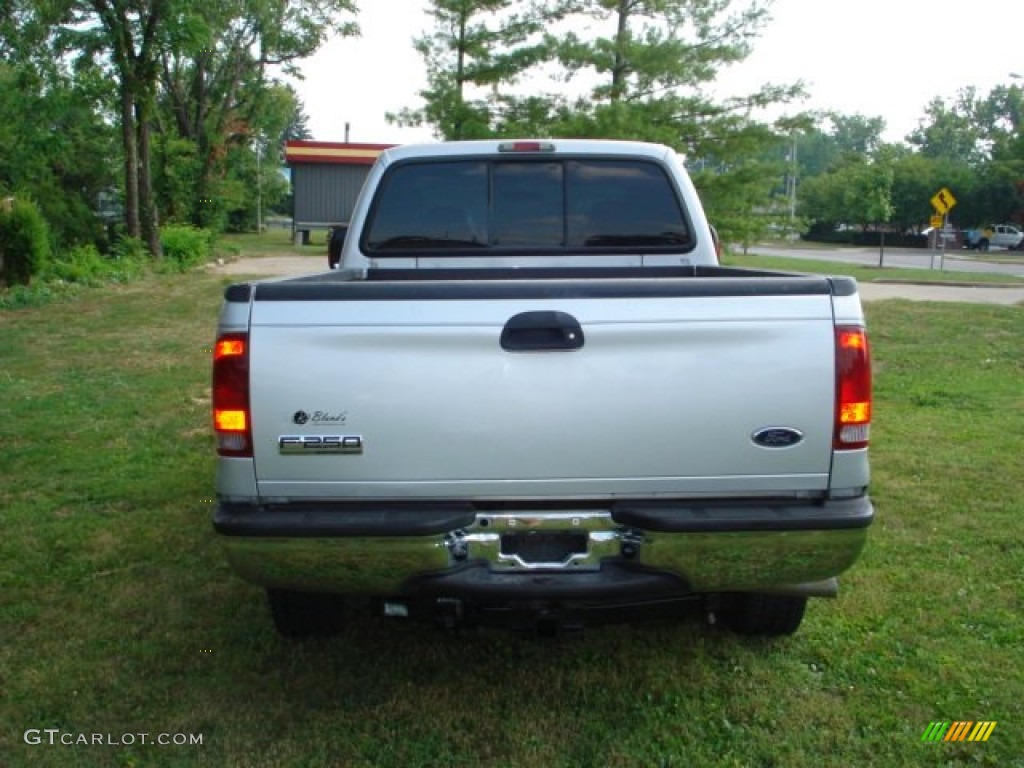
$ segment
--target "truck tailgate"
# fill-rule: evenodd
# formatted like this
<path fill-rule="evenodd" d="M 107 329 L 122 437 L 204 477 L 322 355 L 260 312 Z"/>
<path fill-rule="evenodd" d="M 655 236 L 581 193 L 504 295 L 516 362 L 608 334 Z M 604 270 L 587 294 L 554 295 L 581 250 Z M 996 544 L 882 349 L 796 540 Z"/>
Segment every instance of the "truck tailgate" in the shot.
<path fill-rule="evenodd" d="M 330 291 L 255 291 L 251 317 L 250 376 L 261 385 L 253 391 L 252 415 L 255 467 L 260 496 L 268 498 L 350 499 L 354 497 L 539 499 L 781 493 L 826 489 L 830 467 L 834 398 L 834 338 L 831 295 L 826 288 L 787 291 L 690 288 L 651 289 L 635 286 L 605 291 L 493 286 L 452 292 L 413 285 L 333 285 Z M 553 312 L 578 321 L 582 335 L 569 350 L 544 349 L 543 331 L 537 348 L 502 348 L 502 333 L 512 317 Z M 754 440 L 756 434 L 771 428 L 781 429 L 784 441 Z"/>

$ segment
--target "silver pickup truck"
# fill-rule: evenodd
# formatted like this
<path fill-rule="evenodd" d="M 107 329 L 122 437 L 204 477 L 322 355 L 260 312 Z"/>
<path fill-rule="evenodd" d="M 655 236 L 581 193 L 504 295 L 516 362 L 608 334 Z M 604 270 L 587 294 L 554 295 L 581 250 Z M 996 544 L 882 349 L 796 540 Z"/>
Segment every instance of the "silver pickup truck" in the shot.
<path fill-rule="evenodd" d="M 543 631 L 696 605 L 737 632 L 778 636 L 798 629 L 808 597 L 836 595 L 836 576 L 856 562 L 874 513 L 867 494 L 871 385 L 868 339 L 854 279 L 720 267 L 715 238 L 679 157 L 667 147 L 628 141 L 462 142 L 392 148 L 380 154 L 357 203 L 338 269 L 293 279 L 231 285 L 225 293 L 213 359 L 213 413 L 218 455 L 216 529 L 235 572 L 266 589 L 275 625 L 286 636 L 329 634 L 342 627 L 344 597 L 365 596 L 387 616 L 537 628 Z"/>

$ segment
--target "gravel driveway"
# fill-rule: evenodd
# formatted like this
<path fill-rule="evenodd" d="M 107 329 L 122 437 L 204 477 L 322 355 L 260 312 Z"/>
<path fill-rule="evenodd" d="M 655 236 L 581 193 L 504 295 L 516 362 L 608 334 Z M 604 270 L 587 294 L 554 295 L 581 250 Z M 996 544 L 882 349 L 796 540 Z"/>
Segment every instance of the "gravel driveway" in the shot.
<path fill-rule="evenodd" d="M 920 301 L 983 303 L 1011 305 L 1024 305 L 1024 287 L 1009 286 L 1005 287 L 968 285 L 935 285 L 912 283 L 863 283 L 858 284 L 863 301 L 873 301 L 898 298 Z M 281 256 L 279 257 L 249 258 L 208 267 L 210 273 L 260 278 L 296 276 L 326 271 L 326 257 L 298 256 Z"/>

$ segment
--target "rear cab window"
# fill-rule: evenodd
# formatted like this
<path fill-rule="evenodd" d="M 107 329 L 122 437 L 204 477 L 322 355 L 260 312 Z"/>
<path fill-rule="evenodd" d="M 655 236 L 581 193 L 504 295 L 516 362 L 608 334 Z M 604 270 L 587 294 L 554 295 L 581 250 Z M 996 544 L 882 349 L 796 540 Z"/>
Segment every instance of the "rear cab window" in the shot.
<path fill-rule="evenodd" d="M 666 172 L 659 164 L 644 159 L 548 157 L 541 159 L 470 158 L 423 162 L 413 160 L 394 164 L 383 177 L 360 242 L 364 252 L 379 257 L 446 251 L 446 255 L 563 252 L 571 253 L 618 252 L 686 253 L 695 247 L 692 225 Z"/>

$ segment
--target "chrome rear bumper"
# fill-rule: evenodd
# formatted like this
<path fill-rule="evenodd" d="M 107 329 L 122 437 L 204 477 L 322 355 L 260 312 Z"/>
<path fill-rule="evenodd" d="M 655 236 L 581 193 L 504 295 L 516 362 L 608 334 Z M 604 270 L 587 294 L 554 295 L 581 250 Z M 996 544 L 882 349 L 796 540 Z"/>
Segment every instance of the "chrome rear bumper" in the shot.
<path fill-rule="evenodd" d="M 853 564 L 861 552 L 874 511 L 867 496 L 847 500 L 794 505 L 753 501 L 748 504 L 617 503 L 605 509 L 514 510 L 486 511 L 462 503 L 427 506 L 280 508 L 219 506 L 214 521 L 232 566 L 244 579 L 268 587 L 359 595 L 436 594 L 508 599 L 575 599 L 758 590 L 822 596 L 834 593 L 834 578 Z"/>

